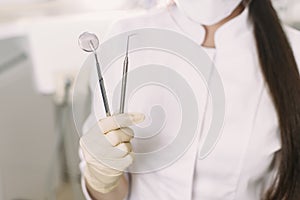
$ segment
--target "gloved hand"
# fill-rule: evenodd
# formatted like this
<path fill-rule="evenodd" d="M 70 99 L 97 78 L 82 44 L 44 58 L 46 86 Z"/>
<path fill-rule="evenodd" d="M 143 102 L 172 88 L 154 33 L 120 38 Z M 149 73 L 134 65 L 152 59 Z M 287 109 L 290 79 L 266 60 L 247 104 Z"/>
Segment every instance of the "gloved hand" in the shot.
<path fill-rule="evenodd" d="M 134 159 L 134 155 L 130 141 L 134 135 L 133 130 L 127 127 L 142 122 L 145 118 L 143 114 L 137 113 L 131 113 L 129 114 L 119 114 L 102 119 L 84 135 L 80 139 L 80 145 L 87 164 L 84 172 L 84 176 L 90 187 L 99 192 L 103 193 L 107 193 L 113 190 L 118 184 L 118 182 L 126 168 L 131 165 Z"/>

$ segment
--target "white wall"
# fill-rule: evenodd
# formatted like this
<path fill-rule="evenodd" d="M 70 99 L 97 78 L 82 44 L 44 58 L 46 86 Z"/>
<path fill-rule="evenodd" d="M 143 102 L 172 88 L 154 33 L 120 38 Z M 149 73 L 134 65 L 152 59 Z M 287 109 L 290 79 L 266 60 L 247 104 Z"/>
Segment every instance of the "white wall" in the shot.
<path fill-rule="evenodd" d="M 300 1 L 298 0 L 272 0 L 274 6 L 278 12 L 283 21 L 284 21 L 287 23 L 292 24 L 298 22 L 300 22 Z"/>
<path fill-rule="evenodd" d="M 50 0 L 1 0 L 0 2 L 0 6 L 4 5 L 15 4 L 22 4 L 33 3 L 37 3 L 49 1 Z"/>

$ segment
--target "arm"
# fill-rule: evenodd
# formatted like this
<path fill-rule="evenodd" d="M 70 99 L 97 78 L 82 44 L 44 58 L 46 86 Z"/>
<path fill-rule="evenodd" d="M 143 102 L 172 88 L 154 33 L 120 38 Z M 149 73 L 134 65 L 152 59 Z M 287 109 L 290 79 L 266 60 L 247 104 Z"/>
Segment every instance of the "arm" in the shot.
<path fill-rule="evenodd" d="M 128 183 L 124 175 L 120 178 L 118 186 L 110 192 L 105 194 L 98 192 L 95 190 L 85 181 L 86 183 L 86 187 L 89 194 L 93 200 L 123 200 L 127 196 L 128 190 Z"/>

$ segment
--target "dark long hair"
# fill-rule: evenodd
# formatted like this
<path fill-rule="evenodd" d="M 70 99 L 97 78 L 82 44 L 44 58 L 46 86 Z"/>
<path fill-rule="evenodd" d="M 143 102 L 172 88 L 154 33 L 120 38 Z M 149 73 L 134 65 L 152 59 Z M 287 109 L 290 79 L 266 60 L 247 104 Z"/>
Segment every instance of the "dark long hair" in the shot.
<path fill-rule="evenodd" d="M 250 17 L 254 26 L 254 31 L 259 58 L 262 71 L 274 103 L 278 115 L 281 134 L 282 148 L 280 152 L 278 173 L 272 186 L 265 195 L 265 200 L 300 200 L 300 78 L 299 73 L 293 52 L 276 13 L 269 0 L 252 0 L 249 5 Z"/>

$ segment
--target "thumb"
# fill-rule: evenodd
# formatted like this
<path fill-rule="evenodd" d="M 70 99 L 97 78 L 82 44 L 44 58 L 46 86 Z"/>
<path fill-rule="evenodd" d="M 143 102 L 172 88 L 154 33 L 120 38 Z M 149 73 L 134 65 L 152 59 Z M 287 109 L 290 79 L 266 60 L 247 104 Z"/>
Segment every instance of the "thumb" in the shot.
<path fill-rule="evenodd" d="M 113 130 L 120 129 L 118 128 L 123 128 L 136 124 L 143 122 L 145 118 L 145 115 L 142 113 L 125 113 L 121 114 L 118 114 L 101 119 L 98 123 L 98 124 L 100 128 L 103 132 L 105 134 L 110 131 Z"/>

